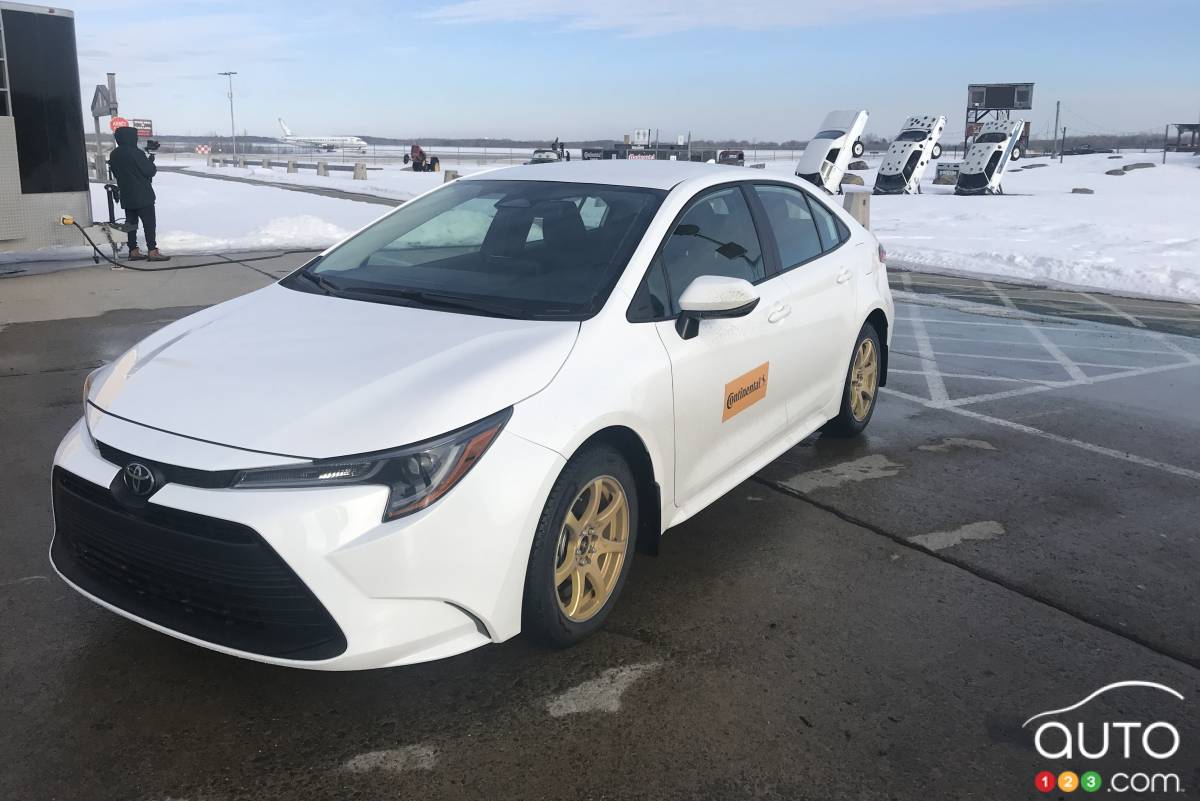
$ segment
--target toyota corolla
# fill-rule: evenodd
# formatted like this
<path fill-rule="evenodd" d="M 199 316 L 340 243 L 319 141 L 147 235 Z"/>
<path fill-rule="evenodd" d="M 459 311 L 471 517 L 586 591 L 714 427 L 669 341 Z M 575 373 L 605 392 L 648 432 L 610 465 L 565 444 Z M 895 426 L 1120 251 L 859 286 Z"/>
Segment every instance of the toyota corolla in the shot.
<path fill-rule="evenodd" d="M 566 646 L 596 630 L 614 607 L 636 553 L 654 552 L 660 535 L 703 509 L 814 431 L 852 437 L 869 424 L 886 371 L 893 308 L 881 249 L 873 235 L 801 180 L 717 165 L 619 161 L 516 167 L 456 180 L 400 207 L 329 250 L 280 282 L 172 323 L 88 376 L 83 413 L 55 454 L 52 480 L 55 527 L 50 560 L 67 583 L 98 604 L 158 631 L 226 653 L 282 665 L 326 669 L 381 668 L 444 657 L 524 632 Z"/>

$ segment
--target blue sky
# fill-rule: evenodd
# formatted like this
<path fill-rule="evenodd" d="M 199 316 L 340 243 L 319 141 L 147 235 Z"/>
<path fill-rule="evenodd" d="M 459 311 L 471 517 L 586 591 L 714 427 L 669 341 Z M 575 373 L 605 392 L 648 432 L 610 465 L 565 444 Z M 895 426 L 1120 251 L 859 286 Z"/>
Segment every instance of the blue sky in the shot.
<path fill-rule="evenodd" d="M 160 133 L 228 133 L 228 108 L 221 70 L 234 70 L 238 131 L 274 136 L 279 115 L 299 134 L 375 134 L 405 138 L 452 136 L 614 138 L 637 127 L 658 127 L 665 139 L 690 130 L 696 138 L 803 139 L 813 134 L 827 110 L 865 107 L 872 113 L 868 131 L 891 136 L 908 113 L 945 113 L 948 134 L 961 132 L 967 82 L 1035 82 L 1034 135 L 1050 130 L 1056 100 L 1062 99 L 1067 133 L 1159 131 L 1166 122 L 1200 120 L 1200 1 L 1180 0 L 1115 3 L 1080 0 L 824 0 L 647 0 L 637 3 L 567 0 L 476 0 L 422 3 L 199 2 L 143 3 L 126 0 L 83 0 L 74 4 L 85 102 L 106 71 L 117 72 L 122 115 L 153 118 Z"/>

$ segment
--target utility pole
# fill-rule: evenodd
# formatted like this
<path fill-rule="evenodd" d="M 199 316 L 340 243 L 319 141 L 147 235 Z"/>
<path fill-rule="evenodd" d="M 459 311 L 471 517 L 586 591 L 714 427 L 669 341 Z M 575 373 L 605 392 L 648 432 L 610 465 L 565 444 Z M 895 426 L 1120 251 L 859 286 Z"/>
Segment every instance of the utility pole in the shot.
<path fill-rule="evenodd" d="M 228 97 L 230 106 L 231 134 L 233 141 L 233 152 L 235 156 L 238 154 L 238 149 L 236 131 L 234 120 L 234 110 L 233 95 L 232 76 L 239 74 L 235 71 L 225 71 L 217 74 L 228 77 Z"/>
<path fill-rule="evenodd" d="M 1065 126 L 1062 129 L 1062 133 L 1060 155 L 1060 164 L 1062 164 L 1065 153 L 1065 139 L 1067 130 Z"/>
<path fill-rule="evenodd" d="M 1054 128 L 1055 140 L 1054 146 L 1057 148 L 1057 136 L 1059 128 L 1059 118 L 1061 101 L 1056 101 L 1056 112 Z"/>

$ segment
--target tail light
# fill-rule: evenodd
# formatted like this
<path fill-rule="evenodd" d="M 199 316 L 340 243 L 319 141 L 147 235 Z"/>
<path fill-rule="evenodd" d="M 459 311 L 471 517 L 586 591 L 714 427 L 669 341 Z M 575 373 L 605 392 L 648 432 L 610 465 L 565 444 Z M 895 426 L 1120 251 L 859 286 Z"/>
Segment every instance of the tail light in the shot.
<path fill-rule="evenodd" d="M 880 264 L 886 267 L 886 262 L 887 256 L 886 251 L 882 245 L 883 244 L 878 244 L 878 259 Z"/>

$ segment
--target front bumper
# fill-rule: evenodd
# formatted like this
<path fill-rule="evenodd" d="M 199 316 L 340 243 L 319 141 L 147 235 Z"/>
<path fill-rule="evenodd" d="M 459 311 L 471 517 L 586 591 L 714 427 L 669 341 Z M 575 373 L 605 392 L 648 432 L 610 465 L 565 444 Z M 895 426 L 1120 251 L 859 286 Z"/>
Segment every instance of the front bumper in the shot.
<path fill-rule="evenodd" d="M 172 636 L 229 654 L 270 663 L 318 669 L 343 670 L 395 666 L 445 657 L 518 634 L 525 570 L 536 521 L 564 461 L 559 454 L 503 431 L 477 465 L 455 488 L 428 509 L 390 523 L 380 522 L 388 490 L 378 486 L 266 490 L 210 489 L 168 483 L 152 495 L 145 510 L 128 512 L 136 518 L 123 529 L 111 517 L 72 500 L 71 519 L 60 521 L 97 538 L 104 546 L 75 559 L 82 537 L 56 531 L 50 559 L 61 576 L 85 596 L 119 614 Z M 176 437 L 93 412 L 95 435 L 114 448 L 151 460 L 190 467 L 222 469 L 239 460 L 263 459 L 256 455 Z M 55 455 L 56 514 L 64 514 L 63 478 L 76 482 L 74 493 L 102 503 L 121 467 L 103 459 L 82 420 L 69 431 Z M 187 539 L 189 526 L 236 530 L 246 548 L 181 552 L 171 544 L 179 528 Z M 224 623 L 224 628 L 193 625 L 199 614 Z M 148 515 L 166 536 L 154 540 L 154 529 L 138 529 Z M 287 625 L 308 626 L 300 637 Z M 317 632 L 323 614 L 332 624 Z"/>

